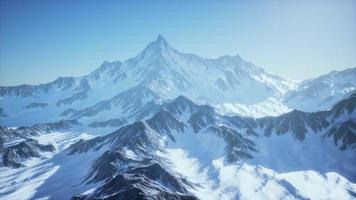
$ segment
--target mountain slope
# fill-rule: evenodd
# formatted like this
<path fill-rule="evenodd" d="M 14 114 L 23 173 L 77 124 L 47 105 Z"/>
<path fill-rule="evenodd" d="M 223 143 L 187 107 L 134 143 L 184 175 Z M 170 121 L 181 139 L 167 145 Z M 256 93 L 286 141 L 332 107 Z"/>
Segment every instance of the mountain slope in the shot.
<path fill-rule="evenodd" d="M 97 103 L 93 106 L 79 110 L 71 109 L 65 110 L 61 115 L 62 117 L 66 117 L 70 119 L 79 119 L 86 118 L 83 120 L 91 120 L 91 118 L 94 120 L 100 120 L 100 121 L 113 119 L 110 117 L 117 118 L 119 115 L 122 119 L 124 117 L 128 119 L 136 113 L 140 111 L 147 102 L 159 100 L 159 96 L 151 90 L 145 87 L 141 86 L 137 86 L 129 89 L 118 94 L 108 100 L 101 101 Z"/>
<path fill-rule="evenodd" d="M 58 153 L 37 164 L 19 168 L 24 172 L 17 172 L 24 178 L 30 169 L 38 167 L 38 176 L 29 176 L 29 184 L 44 183 L 36 187 L 30 198 L 42 198 L 49 196 L 56 198 L 93 199 L 98 198 L 106 199 L 115 198 L 131 199 L 136 198 L 167 199 L 232 199 L 236 198 L 259 199 L 277 199 L 285 197 L 292 199 L 323 199 L 329 196 L 338 196 L 344 199 L 352 199 L 352 192 L 356 192 L 354 158 L 356 145 L 354 124 L 356 119 L 355 94 L 335 105 L 331 110 L 313 113 L 295 111 L 276 117 L 267 117 L 258 119 L 235 116 L 227 116 L 217 113 L 212 107 L 205 105 L 198 105 L 183 96 L 152 106 L 152 102 L 148 102 L 147 108 L 152 108 L 145 119 L 124 126 L 109 134 L 80 140 L 67 148 L 58 148 Z M 306 187 L 315 188 L 314 182 L 318 182 L 320 194 L 309 192 Z M 11 174 L 10 169 L 0 167 L 0 171 L 7 177 Z M 17 192 L 9 192 L 4 198 L 9 197 Z M 39 136 L 49 134 L 45 131 L 39 132 Z M 46 179 L 44 174 L 54 173 Z M 73 178 L 62 180 L 64 176 Z M 18 183 L 20 189 L 23 183 Z M 59 129 L 47 129 L 50 131 Z"/>
<path fill-rule="evenodd" d="M 225 173 L 235 173 L 241 176 L 256 176 L 249 178 L 258 182 L 265 181 L 276 190 L 281 190 L 283 196 L 288 196 L 293 199 L 302 199 L 315 198 L 317 197 L 304 192 L 302 187 L 295 182 L 299 170 L 311 170 L 304 175 L 311 179 L 315 178 L 321 179 L 313 173 L 325 174 L 326 178 L 322 178 L 322 184 L 329 185 L 334 177 L 327 172 L 333 171 L 346 177 L 351 181 L 355 181 L 354 175 L 355 169 L 352 164 L 355 160 L 354 156 L 356 143 L 354 129 L 350 129 L 348 140 L 342 139 L 335 130 L 330 134 L 331 129 L 336 126 L 332 123 L 354 122 L 356 119 L 355 96 L 339 103 L 330 111 L 315 113 L 307 113 L 296 111 L 277 117 L 270 117 L 259 119 L 232 117 L 220 115 L 207 106 L 200 106 L 193 103 L 184 97 L 180 97 L 167 103 L 162 104 L 162 109 L 145 123 L 139 122 L 141 128 L 152 131 L 148 132 L 162 139 L 143 139 L 144 140 L 128 139 L 131 143 L 141 145 L 134 148 L 122 144 L 111 146 L 111 151 L 120 146 L 125 161 L 115 161 L 120 165 L 125 167 L 130 166 L 127 162 L 137 166 L 137 161 L 127 161 L 128 158 L 140 158 L 145 157 L 163 160 L 160 156 L 164 157 L 175 165 L 162 165 L 169 169 L 180 163 L 189 161 L 196 158 L 194 166 L 198 163 L 199 169 L 194 173 L 201 173 L 206 170 L 205 181 L 190 178 L 196 186 L 192 188 L 187 185 L 188 190 L 199 198 L 206 199 L 202 191 L 210 190 L 211 195 L 209 199 L 214 198 L 220 199 L 227 196 L 225 185 L 220 181 L 228 181 L 221 177 Z M 71 153 L 78 152 L 83 153 L 82 148 L 86 151 L 97 150 L 107 144 L 119 140 L 111 138 L 118 133 L 113 132 L 108 139 L 97 138 L 90 141 L 73 145 Z M 243 185 L 234 183 L 230 180 L 224 184 L 230 185 L 229 194 L 241 198 L 245 197 L 247 191 L 243 191 Z M 96 170 L 105 169 L 105 173 L 90 173 L 95 175 L 106 174 L 116 174 L 115 171 L 123 174 L 127 172 L 118 167 L 110 170 L 106 167 L 95 165 Z M 347 188 L 353 191 L 356 187 L 347 182 L 343 182 L 345 189 L 338 188 L 346 198 L 352 198 Z M 255 194 L 263 194 L 269 190 L 262 183 L 261 190 Z M 264 197 L 273 199 L 278 197 L 276 191 Z M 185 176 L 190 176 L 186 173 L 187 168 L 175 169 Z M 205 184 L 211 180 L 219 185 L 214 187 Z M 106 176 L 110 179 L 104 185 L 113 183 L 112 175 Z M 148 148 L 160 149 L 158 154 Z M 103 164 L 102 158 L 98 158 L 97 163 Z M 91 194 L 99 198 L 97 191 Z M 149 197 L 148 190 L 142 192 Z M 197 186 L 203 182 L 205 186 Z M 165 111 L 168 107 L 172 112 Z M 213 174 L 218 172 L 218 178 Z M 285 161 L 289 165 L 282 165 Z M 329 195 L 336 195 L 332 191 Z M 112 193 L 103 193 L 107 196 Z M 212 150 L 210 145 L 215 145 Z M 165 147 L 160 145 L 167 143 Z M 306 145 L 310 149 L 304 149 Z M 185 152 L 182 156 L 179 152 Z M 329 157 L 323 157 L 325 153 Z M 255 166 L 261 166 L 255 170 Z M 342 159 L 343 165 L 339 164 Z M 160 140 L 166 141 L 156 143 Z M 124 131 L 125 127 L 119 130 Z M 311 184 L 305 181 L 306 185 Z M 268 170 L 273 170 L 273 174 Z M 89 195 L 89 199 L 94 197 Z"/>
<path fill-rule="evenodd" d="M 192 54 L 181 53 L 172 47 L 168 43 L 162 36 L 158 36 L 157 40 L 151 43 L 138 55 L 125 61 L 105 62 L 96 70 L 86 76 L 61 78 L 49 83 L 37 85 L 5 86 L 0 87 L 0 99 L 1 114 L 1 124 L 10 126 L 27 125 L 49 121 L 56 121 L 60 119 L 60 114 L 69 109 L 80 110 L 93 106 L 102 101 L 108 101 L 116 95 L 135 87 L 144 87 L 150 89 L 163 99 L 171 99 L 183 94 L 194 101 L 209 102 L 215 105 L 227 103 L 238 103 L 244 105 L 252 105 L 263 102 L 269 99 L 279 99 L 292 87 L 293 83 L 282 78 L 270 74 L 237 56 L 223 56 L 216 59 L 205 59 Z M 35 118 L 25 118 L 35 113 L 41 113 Z M 253 90 L 259 95 L 248 95 Z"/>
<path fill-rule="evenodd" d="M 290 107 L 301 110 L 306 111 L 318 111 L 325 110 L 330 108 L 337 102 L 348 96 L 356 90 L 356 68 L 351 68 L 341 71 L 334 71 L 330 73 L 316 78 L 303 81 L 299 83 L 296 89 L 288 92 L 285 97 L 284 102 Z"/>

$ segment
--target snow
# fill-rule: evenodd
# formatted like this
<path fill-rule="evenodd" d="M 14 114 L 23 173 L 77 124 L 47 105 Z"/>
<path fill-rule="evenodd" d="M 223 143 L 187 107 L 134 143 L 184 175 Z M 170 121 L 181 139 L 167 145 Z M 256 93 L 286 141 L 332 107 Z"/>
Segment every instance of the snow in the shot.
<path fill-rule="evenodd" d="M 216 138 L 208 133 L 195 133 L 187 131 L 185 133 L 179 134 L 174 134 L 177 143 L 168 142 L 164 153 L 160 152 L 158 154 L 169 160 L 171 169 L 186 177 L 195 184 L 201 185 L 198 187 L 190 188 L 190 191 L 200 199 L 258 199 L 326 199 L 353 199 L 349 191 L 356 192 L 356 185 L 351 181 L 343 177 L 352 177 L 356 171 L 355 167 L 349 164 L 354 160 L 355 150 L 340 151 L 331 140 L 321 140 L 320 135 L 309 132 L 303 142 L 297 141 L 291 134 L 279 135 L 273 134 L 268 137 L 262 135 L 255 140 L 260 152 L 256 153 L 251 161 L 232 164 L 225 161 L 224 152 L 224 142 L 220 138 Z M 340 159 L 347 162 L 340 163 Z"/>
<path fill-rule="evenodd" d="M 285 173 L 278 173 L 270 169 L 260 166 L 254 166 L 247 164 L 243 164 L 239 166 L 233 165 L 223 165 L 220 160 L 214 161 L 215 165 L 219 171 L 219 179 L 220 191 L 228 190 L 228 192 L 223 194 L 232 197 L 237 194 L 240 196 L 240 199 L 298 199 L 302 198 L 319 199 L 354 199 L 347 190 L 354 191 L 356 190 L 356 185 L 348 181 L 341 176 L 335 173 L 327 173 L 323 175 L 317 172 L 309 170 L 307 171 L 296 171 Z"/>
<path fill-rule="evenodd" d="M 315 171 L 309 171 L 301 171 L 289 173 L 284 173 L 277 176 L 280 178 L 285 179 L 289 181 L 295 188 L 299 190 L 301 194 L 307 196 L 311 199 L 354 199 L 347 190 L 356 192 L 356 184 L 350 182 L 346 179 L 338 174 L 331 172 L 325 174 L 321 174 Z"/>
<path fill-rule="evenodd" d="M 175 172 L 185 177 L 194 184 L 194 187 L 188 188 L 191 193 L 203 200 L 236 199 L 301 199 L 305 198 L 316 199 L 353 199 L 349 191 L 356 192 L 356 186 L 352 181 L 345 178 L 353 176 L 355 169 L 349 162 L 339 163 L 339 160 L 349 161 L 354 160 L 355 150 L 341 151 L 329 140 L 321 141 L 320 135 L 310 132 L 306 134 L 306 139 L 302 142 L 296 141 L 290 134 L 280 135 L 273 134 L 268 137 L 262 135 L 254 140 L 261 151 L 255 154 L 251 161 L 231 164 L 225 161 L 225 140 L 205 130 L 195 134 L 189 127 L 184 133 L 172 132 L 177 142 L 173 142 L 166 138 L 166 142 L 161 141 L 165 151 L 160 151 L 156 153 L 169 161 L 169 168 Z M 45 134 L 34 137 L 42 144 L 54 143 L 58 150 L 54 153 L 47 153 L 41 158 L 31 159 L 25 162 L 26 168 L 14 169 L 0 167 L 0 195 L 0 199 L 68 199 L 74 194 L 91 193 L 101 184 L 84 184 L 80 182 L 87 174 L 91 163 L 104 152 L 105 148 L 98 151 L 90 151 L 86 153 L 67 156 L 65 149 L 74 142 L 80 139 L 90 139 L 100 132 L 77 131 L 57 132 Z M 138 158 L 131 149 L 124 149 L 125 155 L 130 158 Z M 182 116 L 187 118 L 188 114 L 183 112 Z M 332 160 L 337 157 L 338 161 Z"/>
<path fill-rule="evenodd" d="M 235 199 L 244 199 L 248 200 L 253 199 L 259 200 L 272 199 L 305 199 L 309 198 L 318 200 L 329 199 L 354 199 L 347 190 L 356 191 L 356 184 L 352 183 L 338 174 L 331 172 L 324 174 L 324 175 L 312 170 L 304 171 L 293 171 L 286 173 L 278 173 L 272 169 L 257 165 L 251 165 L 247 163 L 241 164 L 228 164 L 224 162 L 224 157 L 212 160 L 212 164 L 213 168 L 203 165 L 197 158 L 191 157 L 184 149 L 167 149 L 166 154 L 162 154 L 165 158 L 169 159 L 173 166 L 171 168 L 186 177 L 195 184 L 199 184 L 199 186 L 189 190 L 199 198 L 205 200 L 215 200 L 224 199 L 228 200 Z"/>
<path fill-rule="evenodd" d="M 217 110 L 219 112 L 223 114 L 230 115 L 236 115 L 236 114 L 249 117 L 254 117 L 258 118 L 268 116 L 277 116 L 288 112 L 292 110 L 285 105 L 281 102 L 281 101 L 274 98 L 270 98 L 266 100 L 266 101 L 252 105 L 248 105 L 236 103 L 226 103 L 218 105 L 213 105 Z"/>
<path fill-rule="evenodd" d="M 192 193 L 196 195 L 199 199 L 215 199 L 219 196 L 213 193 L 213 189 L 214 183 L 209 177 L 208 172 L 208 168 L 204 168 L 201 164 L 198 159 L 190 157 L 186 151 L 182 149 L 167 149 L 165 154 L 158 152 L 158 155 L 162 156 L 170 161 L 172 165 L 172 169 L 185 177 L 194 184 L 200 184 L 194 188 L 191 188 Z"/>
<path fill-rule="evenodd" d="M 93 135 L 86 133 L 74 131 L 70 131 L 68 132 L 52 132 L 45 134 L 40 134 L 39 136 L 35 136 L 34 139 L 35 139 L 41 144 L 51 144 L 55 146 L 57 150 L 57 151 L 61 151 L 67 148 L 72 144 L 77 141 L 81 139 L 90 139 L 94 137 Z"/>
<path fill-rule="evenodd" d="M 0 172 L 2 175 L 0 179 L 0 199 L 7 200 L 15 199 L 18 200 L 22 200 L 31 199 L 36 192 L 36 191 L 41 185 L 45 183 L 45 180 L 52 176 L 58 169 L 58 166 L 54 167 L 45 166 L 40 167 L 36 167 L 28 169 L 16 170 L 5 170 L 0 168 Z"/>
<path fill-rule="evenodd" d="M 223 56 L 216 59 L 207 59 L 191 54 L 181 53 L 173 48 L 160 36 L 155 42 L 151 43 L 137 56 L 122 62 L 106 62 L 98 69 L 88 75 L 73 78 L 74 84 L 68 88 L 63 88 L 52 82 L 47 92 L 37 88 L 31 96 L 23 97 L 12 95 L 0 96 L 0 106 L 8 116 L 1 116 L 0 125 L 19 127 L 44 122 L 53 122 L 64 118 L 59 115 L 69 108 L 78 110 L 91 108 L 99 102 L 107 101 L 118 94 L 139 85 L 149 88 L 159 95 L 163 100 L 171 99 L 183 95 L 200 104 L 207 103 L 217 109 L 219 113 L 230 115 L 236 114 L 253 117 L 276 116 L 296 108 L 308 111 L 325 110 L 355 90 L 355 68 L 329 74 L 299 83 L 272 75 L 237 56 Z M 254 141 L 259 149 L 258 153 L 253 154 L 253 159 L 245 162 L 226 163 L 224 155 L 226 144 L 224 139 L 204 130 L 195 133 L 188 127 L 183 133 L 171 132 L 177 142 L 159 141 L 165 149 L 156 153 L 170 161 L 169 167 L 174 171 L 184 176 L 197 186 L 189 188 L 191 193 L 202 199 L 301 199 L 305 198 L 316 199 L 354 199 L 348 191 L 356 192 L 355 178 L 356 164 L 355 149 L 340 151 L 331 140 L 321 140 L 321 136 L 309 130 L 303 142 L 296 141 L 290 134 L 265 136 L 261 134 Z M 76 141 L 110 133 L 116 128 L 105 128 L 93 129 L 85 126 L 92 122 L 118 118 L 125 118 L 130 123 L 135 120 L 132 111 L 125 113 L 126 105 L 117 104 L 92 117 L 83 117 L 78 120 L 83 126 L 66 131 L 42 134 L 33 137 L 41 144 L 53 144 L 56 148 L 55 152 L 41 153 L 41 158 L 34 158 L 23 162 L 27 167 L 16 169 L 0 166 L 0 200 L 17 199 L 69 199 L 75 194 L 91 194 L 100 184 L 82 184 L 82 179 L 87 175 L 91 163 L 102 154 L 105 149 L 68 156 L 66 149 Z M 79 99 L 68 105 L 57 106 L 58 100 L 73 96 L 79 90 L 81 81 L 87 81 L 90 88 L 85 99 Z M 47 103 L 48 107 L 24 109 L 26 105 L 37 102 Z M 131 149 L 124 149 L 125 157 L 137 159 L 137 155 Z M 186 123 L 192 113 L 184 112 L 179 119 Z M 143 104 L 153 99 L 143 95 L 141 100 Z"/>
<path fill-rule="evenodd" d="M 68 155 L 64 152 L 58 154 L 52 159 L 48 161 L 54 167 L 58 167 L 58 169 L 53 175 L 46 179 L 44 183 L 37 189 L 35 194 L 34 194 L 33 198 L 41 198 L 49 196 L 53 199 L 69 199 L 75 194 L 79 194 L 89 190 L 95 186 L 92 184 L 84 184 L 80 181 L 88 174 L 92 161 L 104 152 L 100 151 L 90 151 L 82 154 L 74 155 Z"/>
<path fill-rule="evenodd" d="M 95 152 L 91 151 L 79 156 L 69 156 L 65 150 L 72 144 L 80 139 L 89 139 L 95 136 L 86 132 L 74 131 L 69 131 L 67 132 L 53 132 L 39 135 L 34 137 L 41 144 L 52 144 L 56 147 L 56 151 L 52 153 L 52 152 L 41 153 L 41 158 L 34 158 L 27 160 L 23 163 L 26 167 L 15 169 L 9 168 L 4 166 L 0 167 L 0 200 L 9 200 L 14 199 L 18 200 L 27 199 L 49 199 L 49 195 L 55 199 L 70 199 L 75 194 L 79 194 L 86 191 L 90 187 L 94 187 L 91 185 L 80 185 L 82 179 L 87 173 L 91 163 L 95 158 L 103 153 L 102 151 Z"/>
<path fill-rule="evenodd" d="M 225 153 L 225 147 L 226 145 L 224 139 L 211 132 L 199 133 L 200 134 L 195 133 L 190 128 L 183 133 L 179 133 L 173 134 L 176 142 L 167 141 L 168 145 L 167 148 L 175 148 L 184 149 L 188 155 L 196 158 L 202 163 L 206 165 L 211 165 L 210 160 L 217 158 L 221 156 Z"/>
<path fill-rule="evenodd" d="M 320 135 L 310 132 L 306 133 L 306 137 L 304 141 L 298 141 L 290 134 L 279 135 L 273 134 L 269 137 L 263 136 L 258 137 L 255 142 L 258 147 L 260 152 L 254 154 L 252 160 L 248 162 L 253 165 L 260 165 L 274 170 L 280 173 L 295 171 L 299 171 L 308 169 L 323 173 L 332 172 L 336 172 L 347 177 L 353 177 L 356 170 L 356 167 L 351 164 L 356 162 L 355 153 L 355 149 L 351 149 L 342 151 L 337 147 L 335 145 L 331 139 L 322 140 Z M 352 181 L 356 181 L 356 180 L 349 180 Z"/>

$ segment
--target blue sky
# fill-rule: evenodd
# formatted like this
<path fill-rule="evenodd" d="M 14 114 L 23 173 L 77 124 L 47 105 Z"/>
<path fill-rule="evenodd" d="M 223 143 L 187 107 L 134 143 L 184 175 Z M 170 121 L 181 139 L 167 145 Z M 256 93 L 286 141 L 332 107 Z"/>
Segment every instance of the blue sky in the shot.
<path fill-rule="evenodd" d="M 78 76 L 86 74 L 98 67 L 104 61 L 125 60 L 136 55 L 150 42 L 156 39 L 158 34 L 162 34 L 172 46 L 182 52 L 193 53 L 203 57 L 215 58 L 224 55 L 238 55 L 272 73 L 288 78 L 300 80 L 320 75 L 332 71 L 356 66 L 356 1 L 349 0 L 321 1 L 284 1 L 280 0 L 270 1 L 160 1 L 76 1 L 72 0 L 62 1 L 26 0 L 28 1 L 0 0 L 0 85 L 35 84 L 51 81 L 60 76 Z"/>

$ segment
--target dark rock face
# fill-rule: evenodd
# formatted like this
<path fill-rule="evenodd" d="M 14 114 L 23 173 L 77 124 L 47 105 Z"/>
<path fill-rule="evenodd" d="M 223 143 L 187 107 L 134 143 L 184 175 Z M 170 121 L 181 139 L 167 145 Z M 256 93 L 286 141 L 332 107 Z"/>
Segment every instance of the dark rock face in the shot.
<path fill-rule="evenodd" d="M 17 131 L 14 129 L 10 129 L 5 127 L 1 127 L 0 125 L 0 153 L 1 155 L 4 151 L 5 147 L 5 143 L 12 140 L 17 139 L 28 139 L 28 137 L 25 133 Z"/>
<path fill-rule="evenodd" d="M 140 162 L 130 158 L 125 157 L 124 152 L 119 150 L 117 151 L 107 151 L 94 162 L 88 175 L 85 179 L 88 183 L 92 183 L 110 179 L 119 171 L 125 168 L 129 165 L 138 165 L 146 162 L 142 161 Z"/>
<path fill-rule="evenodd" d="M 188 123 L 193 129 L 196 133 L 202 129 L 203 128 L 209 125 L 210 126 L 214 125 L 217 119 L 216 118 L 217 115 L 213 109 L 214 108 L 212 108 L 208 106 L 203 106 L 199 107 L 199 110 L 192 114 L 188 121 Z"/>
<path fill-rule="evenodd" d="M 183 113 L 184 112 L 193 113 L 197 111 L 198 110 L 198 106 L 192 102 L 192 101 L 187 98 L 183 96 L 180 96 L 170 102 L 163 104 L 163 108 L 164 108 L 168 111 L 174 115 L 179 115 Z"/>
<path fill-rule="evenodd" d="M 125 148 L 127 148 L 138 154 L 142 156 L 151 154 L 148 152 L 152 152 L 158 150 L 159 142 L 160 138 L 162 137 L 157 134 L 150 133 L 145 123 L 139 121 L 132 124 L 125 126 L 110 134 L 102 137 L 98 137 L 88 140 L 80 140 L 79 142 L 75 143 L 69 147 L 69 154 L 72 154 L 86 152 L 90 150 L 98 150 L 106 145 L 112 150 L 119 150 Z"/>
<path fill-rule="evenodd" d="M 289 133 L 293 135 L 297 140 L 303 141 L 308 130 L 308 128 L 312 129 L 315 132 L 319 132 L 330 125 L 326 118 L 322 113 L 307 113 L 300 111 L 294 110 L 294 111 L 287 113 L 277 117 L 267 117 L 257 120 L 260 127 L 264 127 L 264 131 L 265 135 L 270 135 L 274 133 L 278 135 Z"/>
<path fill-rule="evenodd" d="M 345 150 L 348 148 L 352 148 L 352 149 L 356 147 L 356 122 L 351 120 L 347 120 L 349 121 L 339 123 L 330 128 L 326 132 L 323 136 L 324 140 L 326 138 L 333 137 L 333 140 L 335 145 L 340 147 L 341 150 Z"/>
<path fill-rule="evenodd" d="M 251 138 L 246 135 L 245 135 L 238 131 L 226 126 L 219 126 L 215 127 L 210 127 L 208 131 L 212 131 L 213 132 L 224 139 L 226 143 L 226 147 L 225 148 L 227 161 L 233 163 L 233 162 L 242 161 L 247 159 L 251 159 L 252 157 L 251 153 L 254 152 L 258 152 L 256 144 L 255 144 Z"/>
<path fill-rule="evenodd" d="M 117 131 L 114 132 L 108 136 L 110 148 L 116 150 L 126 148 L 131 150 L 139 155 L 143 156 L 146 155 L 150 155 L 150 152 L 153 152 L 159 149 L 160 141 L 161 137 L 157 134 L 151 132 L 148 128 L 145 123 L 139 121 L 125 127 L 121 128 Z"/>
<path fill-rule="evenodd" d="M 3 151 L 4 146 L 5 142 L 5 139 L 1 137 L 0 138 L 0 153 L 4 152 Z"/>
<path fill-rule="evenodd" d="M 355 111 L 356 103 L 356 92 L 352 94 L 349 97 L 342 100 L 336 104 L 334 106 L 332 109 L 334 118 L 339 117 L 342 113 L 346 113 L 350 115 L 351 114 Z M 327 112 L 329 111 L 324 111 Z"/>
<path fill-rule="evenodd" d="M 263 131 L 264 135 L 269 136 L 273 134 L 281 135 L 286 134 L 290 134 L 298 140 L 302 142 L 310 131 L 315 133 L 319 133 L 321 138 L 333 138 L 335 145 L 340 147 L 341 151 L 350 148 L 355 148 L 356 144 L 355 139 L 355 128 L 353 128 L 355 124 L 356 114 L 355 108 L 356 104 L 356 94 L 353 94 L 348 98 L 341 101 L 328 111 L 309 113 L 296 110 L 276 117 L 267 117 L 256 119 L 236 116 L 232 117 L 225 116 L 219 117 L 222 118 L 237 129 L 244 129 L 246 134 L 249 135 L 258 136 L 257 131 L 259 129 Z M 198 118 L 193 120 L 192 126 L 197 130 L 209 123 L 200 122 L 203 120 L 196 120 L 202 118 Z M 213 123 L 213 120 L 208 121 Z M 206 120 L 211 118 L 207 118 Z"/>
<path fill-rule="evenodd" d="M 154 101 L 150 101 L 146 103 L 139 111 L 135 113 L 136 119 L 137 120 L 144 120 L 151 117 L 153 115 L 161 110 L 161 105 L 159 105 Z"/>
<path fill-rule="evenodd" d="M 155 153 L 159 148 L 160 133 L 152 132 L 146 123 L 140 121 L 121 128 L 107 136 L 99 137 L 86 141 L 82 140 L 72 145 L 69 154 L 76 154 L 104 148 L 108 149 L 92 163 L 88 175 L 82 180 L 87 183 L 92 183 L 103 182 L 103 185 L 92 194 L 88 196 L 84 195 L 75 195 L 73 199 L 159 199 L 197 199 L 188 192 L 187 187 L 193 187 L 192 184 L 178 174 L 168 171 L 164 159 L 158 157 Z M 126 155 L 129 149 L 135 155 Z"/>
<path fill-rule="evenodd" d="M 111 177 L 111 179 L 106 182 L 90 196 L 84 197 L 82 196 L 83 199 L 120 199 L 124 200 L 139 199 L 151 199 L 174 200 L 197 200 L 197 198 L 192 195 L 187 191 L 186 187 L 191 187 L 190 183 L 185 179 L 176 174 L 173 174 L 162 167 L 160 163 L 151 163 L 147 164 L 143 164 L 138 167 L 129 166 L 118 174 Z"/>
<path fill-rule="evenodd" d="M 88 140 L 81 139 L 77 142 L 71 145 L 68 150 L 70 152 L 67 154 L 72 155 L 78 153 L 85 153 L 92 149 L 97 151 L 98 150 L 104 145 L 105 145 L 107 141 L 106 142 L 107 137 L 103 136 L 105 137 L 98 137 Z"/>
<path fill-rule="evenodd" d="M 160 105 L 156 103 L 153 101 L 151 101 L 145 104 L 141 110 L 134 115 L 136 115 L 138 120 L 146 119 L 163 110 L 167 111 L 169 113 L 173 116 L 177 117 L 186 112 L 191 114 L 197 111 L 199 107 L 199 106 L 195 104 L 190 100 L 183 96 L 178 96 L 178 97 L 174 99 L 164 103 Z"/>
<path fill-rule="evenodd" d="M 10 129 L 5 127 L 1 127 L 0 125 L 0 139 L 1 137 L 4 141 L 15 138 L 25 138 L 26 140 L 27 136 L 25 133 L 24 133 L 20 131 L 16 131 L 16 129 Z"/>
<path fill-rule="evenodd" d="M 86 196 L 84 195 L 75 195 L 70 199 L 73 200 L 85 200 L 86 198 Z"/>
<path fill-rule="evenodd" d="M 186 125 L 182 122 L 180 121 L 172 115 L 169 112 L 162 109 L 154 115 L 151 119 L 147 120 L 147 122 L 151 128 L 160 133 L 163 135 L 167 135 L 171 137 L 174 141 L 174 137 L 170 133 L 174 131 L 179 132 L 183 132 Z"/>
<path fill-rule="evenodd" d="M 53 145 L 49 144 L 50 145 L 45 145 L 39 144 L 36 140 L 32 139 L 28 139 L 28 140 L 21 142 L 18 144 L 8 147 L 4 149 L 3 160 L 4 165 L 10 167 L 14 168 L 18 168 L 24 166 L 21 162 L 27 159 L 35 157 L 40 157 L 40 156 L 39 152 L 42 151 L 47 152 L 51 152 L 55 151 L 55 147 Z"/>

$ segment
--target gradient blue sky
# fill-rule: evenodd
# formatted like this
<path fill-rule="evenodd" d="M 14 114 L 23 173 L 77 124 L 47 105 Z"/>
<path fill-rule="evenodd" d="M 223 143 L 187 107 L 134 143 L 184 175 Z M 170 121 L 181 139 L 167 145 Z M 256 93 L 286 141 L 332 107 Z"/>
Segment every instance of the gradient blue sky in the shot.
<path fill-rule="evenodd" d="M 182 52 L 193 53 L 203 57 L 215 58 L 224 55 L 238 55 L 272 73 L 288 78 L 301 80 L 330 72 L 356 66 L 356 1 L 351 0 L 319 1 L 214 1 L 80 1 L 29 0 L 25 1 L 0 0 L 0 85 L 15 85 L 25 83 L 33 84 L 47 82 L 55 79 L 59 76 L 77 76 L 87 74 L 96 68 L 104 61 L 125 60 L 136 55 L 150 42 L 156 39 L 157 34 L 162 34 L 172 46 Z"/>

